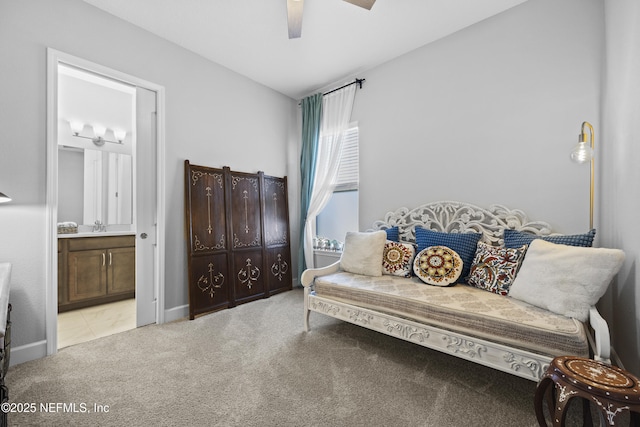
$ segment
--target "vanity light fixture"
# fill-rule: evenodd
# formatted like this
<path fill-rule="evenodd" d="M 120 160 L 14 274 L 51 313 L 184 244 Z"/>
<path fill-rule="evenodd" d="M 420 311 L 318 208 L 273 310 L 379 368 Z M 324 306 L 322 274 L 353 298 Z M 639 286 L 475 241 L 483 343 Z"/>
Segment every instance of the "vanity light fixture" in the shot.
<path fill-rule="evenodd" d="M 578 143 L 571 153 L 571 157 L 572 161 L 582 164 L 590 161 L 590 230 L 593 226 L 594 198 L 594 131 L 593 127 L 590 123 L 585 121 L 582 125 Z M 589 133 L 589 137 L 588 140 L 586 130 L 588 129 Z"/>
<path fill-rule="evenodd" d="M 0 203 L 4 203 L 9 202 L 12 200 L 10 197 L 5 195 L 4 193 L 0 192 Z"/>
<path fill-rule="evenodd" d="M 97 146 L 103 146 L 106 142 L 118 144 L 122 144 L 126 136 L 127 132 L 123 130 L 117 129 L 113 130 L 113 133 L 117 141 L 108 140 L 104 138 L 107 132 L 107 128 L 101 125 L 97 124 L 91 126 L 93 131 L 94 136 L 90 137 L 84 136 L 80 134 L 83 130 L 85 126 L 84 123 L 76 121 L 69 121 L 70 127 L 73 133 L 73 136 L 81 138 L 90 139 Z"/>

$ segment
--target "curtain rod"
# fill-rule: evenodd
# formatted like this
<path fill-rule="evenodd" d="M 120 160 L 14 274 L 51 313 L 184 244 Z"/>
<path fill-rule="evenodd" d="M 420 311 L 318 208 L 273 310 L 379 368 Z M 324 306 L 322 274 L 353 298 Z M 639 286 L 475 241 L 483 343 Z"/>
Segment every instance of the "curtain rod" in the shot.
<path fill-rule="evenodd" d="M 322 94 L 324 96 L 337 91 L 344 88 L 354 84 L 358 84 L 360 89 L 362 89 L 362 85 L 365 80 L 364 78 L 360 79 L 356 78 L 353 82 L 349 83 L 335 89 L 329 91 Z M 302 105 L 302 103 L 298 101 L 298 106 Z"/>
<path fill-rule="evenodd" d="M 349 83 L 346 84 L 342 86 L 322 94 L 324 96 L 334 92 L 347 87 L 354 84 L 358 84 L 360 89 L 362 89 L 362 85 L 365 80 L 364 78 L 362 79 L 360 79 L 356 78 L 353 82 Z"/>

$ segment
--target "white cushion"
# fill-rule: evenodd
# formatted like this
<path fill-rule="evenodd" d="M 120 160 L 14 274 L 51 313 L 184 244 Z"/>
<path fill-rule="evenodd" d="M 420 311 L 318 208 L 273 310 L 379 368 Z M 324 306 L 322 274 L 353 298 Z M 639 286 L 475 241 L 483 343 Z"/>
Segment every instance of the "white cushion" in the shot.
<path fill-rule="evenodd" d="M 382 262 L 384 247 L 386 240 L 386 232 L 381 230 L 373 232 L 347 232 L 343 251 L 340 262 L 341 268 L 345 271 L 352 273 L 371 276 L 382 276 Z"/>
<path fill-rule="evenodd" d="M 584 321 L 588 319 L 589 308 L 597 303 L 604 294 L 610 283 L 621 267 L 624 260 L 624 251 L 617 249 L 576 247 L 552 243 L 538 239 L 531 242 L 521 267 L 509 291 L 509 296 L 562 315 Z"/>

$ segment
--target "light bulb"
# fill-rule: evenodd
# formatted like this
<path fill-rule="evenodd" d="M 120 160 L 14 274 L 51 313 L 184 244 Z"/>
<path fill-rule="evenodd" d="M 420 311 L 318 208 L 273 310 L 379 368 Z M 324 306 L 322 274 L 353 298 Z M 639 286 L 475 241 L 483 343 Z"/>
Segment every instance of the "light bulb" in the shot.
<path fill-rule="evenodd" d="M 571 160 L 577 163 L 584 163 L 590 161 L 593 157 L 593 149 L 585 142 L 581 142 L 576 145 L 572 151 L 570 156 Z"/>

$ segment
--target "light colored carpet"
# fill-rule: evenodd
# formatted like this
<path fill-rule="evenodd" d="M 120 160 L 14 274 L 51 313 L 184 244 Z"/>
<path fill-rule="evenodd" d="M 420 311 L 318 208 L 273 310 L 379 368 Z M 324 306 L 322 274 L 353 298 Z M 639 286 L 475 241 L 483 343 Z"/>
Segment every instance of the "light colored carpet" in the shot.
<path fill-rule="evenodd" d="M 36 413 L 9 413 L 9 425 L 110 426 L 436 426 L 536 426 L 533 404 L 535 383 L 314 313 L 311 317 L 311 333 L 303 332 L 302 289 L 295 290 L 187 321 L 144 327 L 63 349 L 56 355 L 12 367 L 7 374 L 10 402 L 36 403 Z M 94 404 L 108 406 L 108 413 L 68 413 L 72 407 L 52 407 L 59 412 L 43 412 L 41 404 L 75 404 L 77 410 L 94 410 Z"/>

